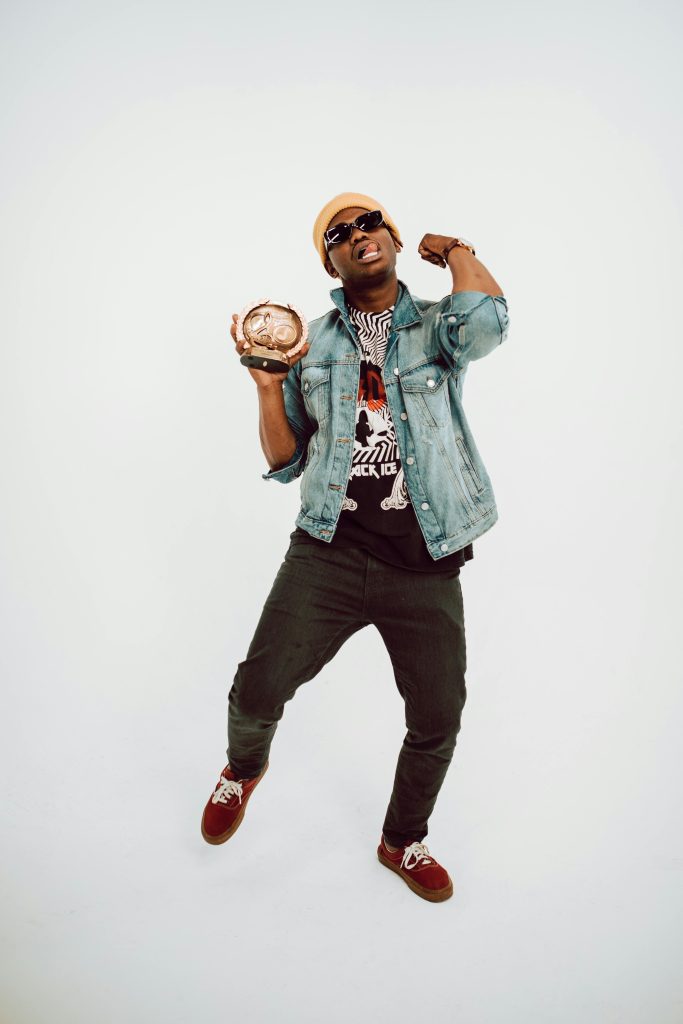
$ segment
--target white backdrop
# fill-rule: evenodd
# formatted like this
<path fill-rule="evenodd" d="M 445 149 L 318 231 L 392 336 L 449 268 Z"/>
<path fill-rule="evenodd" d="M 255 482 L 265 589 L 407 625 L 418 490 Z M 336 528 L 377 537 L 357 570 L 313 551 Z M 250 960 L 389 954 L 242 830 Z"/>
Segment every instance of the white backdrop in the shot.
<path fill-rule="evenodd" d="M 681 1021 L 680 543 L 681 11 L 672 2 L 602 4 L 298 3 L 24 3 L 2 7 L 1 302 L 2 786 L 3 828 L 2 1019 L 14 1024 L 242 1020 L 254 1024 L 413 1018 L 468 1024 L 649 1024 Z M 377 862 L 376 849 L 404 730 L 403 710 L 378 633 L 365 629 L 288 706 L 271 750 L 271 767 L 233 841 L 214 849 L 200 839 L 200 815 L 225 762 L 227 693 L 293 529 L 299 486 L 263 482 L 254 384 L 227 341 L 229 314 L 266 291 L 296 302 L 313 318 L 330 308 L 330 287 L 310 239 L 313 220 L 326 199 L 342 190 L 368 191 L 388 207 L 405 240 L 397 271 L 417 296 L 436 299 L 450 291 L 450 274 L 418 259 L 417 244 L 426 231 L 469 237 L 508 298 L 511 326 L 506 344 L 470 369 L 465 386 L 466 411 L 496 491 L 500 517 L 462 573 L 468 640 L 468 700 L 453 762 L 425 840 L 454 877 L 455 897 L 440 906 L 421 901 Z"/>

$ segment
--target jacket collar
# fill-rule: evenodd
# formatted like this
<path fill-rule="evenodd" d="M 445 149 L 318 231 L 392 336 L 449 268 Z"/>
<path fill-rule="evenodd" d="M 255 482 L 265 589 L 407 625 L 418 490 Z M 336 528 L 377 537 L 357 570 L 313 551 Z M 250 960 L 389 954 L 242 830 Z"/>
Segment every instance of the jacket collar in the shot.
<path fill-rule="evenodd" d="M 413 324 L 421 320 L 422 316 L 415 303 L 406 284 L 398 278 L 399 290 L 392 317 L 392 329 L 399 329 Z M 353 337 L 354 331 L 350 319 L 345 294 L 343 286 L 330 290 L 330 295 L 335 305 L 339 310 L 343 320 Z"/>

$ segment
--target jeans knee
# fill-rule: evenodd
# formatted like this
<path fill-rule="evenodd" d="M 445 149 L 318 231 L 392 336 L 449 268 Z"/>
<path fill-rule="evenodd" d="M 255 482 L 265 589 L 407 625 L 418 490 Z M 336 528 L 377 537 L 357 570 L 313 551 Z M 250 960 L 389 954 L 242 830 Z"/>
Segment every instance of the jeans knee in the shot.
<path fill-rule="evenodd" d="M 453 700 L 450 705 L 448 713 L 445 720 L 449 734 L 453 736 L 457 735 L 461 727 L 462 715 L 466 700 L 466 693 L 463 686 L 462 692 L 459 691 L 457 696 Z"/>
<path fill-rule="evenodd" d="M 464 694 L 454 693 L 448 700 L 440 701 L 438 705 L 430 705 L 425 716 L 411 715 L 408 724 L 414 739 L 419 741 L 432 748 L 441 747 L 448 749 L 455 746 L 456 738 L 461 728 L 462 714 L 465 701 Z"/>
<path fill-rule="evenodd" d="M 239 666 L 229 693 L 228 702 L 231 709 L 242 717 L 254 719 L 275 720 L 282 716 L 283 702 L 281 695 L 274 690 L 267 680 L 250 671 L 247 665 L 243 661 Z"/>

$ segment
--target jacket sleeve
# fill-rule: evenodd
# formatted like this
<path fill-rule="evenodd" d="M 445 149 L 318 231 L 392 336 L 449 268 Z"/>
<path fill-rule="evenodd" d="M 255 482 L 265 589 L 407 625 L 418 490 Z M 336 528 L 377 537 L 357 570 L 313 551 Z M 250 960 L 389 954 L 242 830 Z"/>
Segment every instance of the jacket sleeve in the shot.
<path fill-rule="evenodd" d="M 509 323 L 507 300 L 502 296 L 493 296 L 477 291 L 462 291 L 450 294 L 439 303 L 436 326 L 439 348 L 449 363 L 458 371 L 463 370 L 469 362 L 486 356 L 507 338 Z"/>
<path fill-rule="evenodd" d="M 286 465 L 261 475 L 264 480 L 276 480 L 282 483 L 289 483 L 302 474 L 306 461 L 309 441 L 314 431 L 314 426 L 306 411 L 300 385 L 300 364 L 297 363 L 290 371 L 284 381 L 283 391 L 286 415 L 290 426 L 296 437 L 296 449 L 292 457 Z"/>

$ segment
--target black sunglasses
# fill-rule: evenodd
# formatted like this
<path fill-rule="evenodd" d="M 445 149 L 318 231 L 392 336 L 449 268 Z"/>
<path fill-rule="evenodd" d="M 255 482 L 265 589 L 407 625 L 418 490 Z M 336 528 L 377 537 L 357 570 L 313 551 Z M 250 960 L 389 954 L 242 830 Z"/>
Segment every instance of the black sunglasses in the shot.
<path fill-rule="evenodd" d="M 354 227 L 358 227 L 361 231 L 368 231 L 373 230 L 381 226 L 385 223 L 381 210 L 374 210 L 362 214 L 351 223 L 339 223 L 328 229 L 324 232 L 324 238 L 326 249 L 331 245 L 341 243 L 349 239 L 352 233 Z"/>

